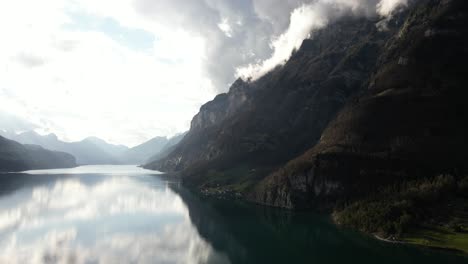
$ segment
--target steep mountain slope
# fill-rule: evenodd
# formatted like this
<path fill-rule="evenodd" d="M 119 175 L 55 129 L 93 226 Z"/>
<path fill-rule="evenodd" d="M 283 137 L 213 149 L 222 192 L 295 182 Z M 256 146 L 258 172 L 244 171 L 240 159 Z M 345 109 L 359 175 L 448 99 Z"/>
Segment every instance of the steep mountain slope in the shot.
<path fill-rule="evenodd" d="M 236 81 L 228 93 L 219 95 L 212 101 L 204 105 L 193 119 L 189 133 L 169 156 L 157 162 L 148 165 L 147 168 L 169 171 L 178 171 L 183 173 L 186 182 L 203 188 L 220 185 L 225 186 L 230 185 L 246 187 L 265 176 L 271 171 L 314 145 L 329 122 L 343 106 L 348 98 L 365 86 L 373 70 L 383 46 L 401 25 L 403 14 L 389 21 L 389 31 L 379 31 L 375 24 L 379 21 L 375 19 L 347 17 L 314 34 L 313 39 L 305 40 L 300 48 L 284 66 L 278 68 L 254 82 Z"/>
<path fill-rule="evenodd" d="M 320 177 L 334 179 L 343 175 L 349 180 L 356 180 L 360 187 L 369 180 L 364 177 L 395 177 L 394 173 L 414 175 L 418 174 L 451 172 L 457 168 L 464 171 L 466 167 L 466 157 L 464 150 L 468 143 L 465 139 L 468 131 L 466 125 L 468 108 L 464 102 L 468 92 L 465 88 L 468 84 L 468 68 L 463 66 L 468 58 L 466 18 L 464 1 L 452 1 L 458 4 L 446 5 L 440 4 L 436 1 L 429 1 L 433 4 L 425 5 L 413 12 L 398 35 L 387 44 L 385 52 L 381 55 L 378 70 L 372 77 L 368 90 L 348 104 L 324 132 L 319 142 L 316 146 L 267 180 L 291 179 L 304 177 L 298 184 L 313 184 L 315 175 Z M 270 204 L 288 207 L 286 200 L 292 202 L 291 206 L 302 203 L 288 198 L 281 202 L 271 197 L 263 201 Z M 306 190 L 311 191 L 312 198 L 321 193 L 313 194 L 319 186 L 296 186 L 291 182 L 289 187 L 296 188 L 295 193 Z M 336 191 L 343 189 L 331 181 Z M 388 171 L 389 175 L 379 175 L 379 171 Z M 276 186 L 287 186 L 278 182 Z M 330 188 L 325 194 L 334 192 Z M 325 184 L 318 180 L 315 184 Z"/>
<path fill-rule="evenodd" d="M 121 152 L 123 147 L 109 144 L 100 139 L 93 138 L 89 138 L 79 142 L 64 142 L 59 140 L 55 134 L 51 134 L 42 136 L 33 131 L 29 131 L 16 135 L 17 134 L 9 135 L 10 139 L 17 141 L 23 144 L 30 144 L 42 146 L 47 149 L 69 153 L 76 157 L 77 163 L 82 165 L 111 164 L 119 164 L 121 163 L 117 157 Z"/>
<path fill-rule="evenodd" d="M 227 94 L 222 94 L 203 106 L 193 120 L 189 133 L 166 158 L 147 165 L 148 168 L 179 173 L 187 184 L 206 194 L 241 197 L 263 204 L 293 209 L 304 208 L 317 208 L 333 211 L 335 221 L 368 232 L 398 236 L 425 225 L 433 226 L 431 233 L 442 230 L 429 244 L 444 241 L 441 237 L 451 237 L 455 244 L 448 247 L 468 251 L 466 244 L 467 236 L 460 240 L 468 225 L 468 213 L 466 209 L 468 182 L 466 161 L 468 108 L 466 101 L 468 93 L 468 48 L 468 2 L 463 0 L 415 0 L 406 11 L 396 14 L 388 21 L 379 21 L 368 18 L 345 18 L 314 34 L 312 39 L 306 40 L 285 65 L 277 68 L 257 81 L 236 81 Z M 388 23 L 382 32 L 382 23 Z"/>
<path fill-rule="evenodd" d="M 4 138 L 0 136 L 0 171 L 5 171 L 9 172 L 16 171 L 21 171 L 35 169 L 68 168 L 76 166 L 75 158 L 71 155 L 66 153 L 47 150 L 35 145 L 23 145 L 17 142 Z"/>
<path fill-rule="evenodd" d="M 397 234 L 414 225 L 439 223 L 437 229 L 453 221 L 463 221 L 466 217 L 467 165 L 466 161 L 468 108 L 466 101 L 468 94 L 468 69 L 466 65 L 468 58 L 468 2 L 463 0 L 441 1 L 422 1 L 411 13 L 401 30 L 386 45 L 366 90 L 349 102 L 323 133 L 317 145 L 265 179 L 251 194 L 253 200 L 260 203 L 288 208 L 327 207 L 335 210 L 335 221 L 370 232 L 377 232 L 385 234 Z"/>
<path fill-rule="evenodd" d="M 146 163 L 152 163 L 160 160 L 167 157 L 173 151 L 174 151 L 177 146 L 183 139 L 187 133 L 188 132 L 184 132 L 169 139 L 162 149 L 148 159 L 145 160 Z"/>

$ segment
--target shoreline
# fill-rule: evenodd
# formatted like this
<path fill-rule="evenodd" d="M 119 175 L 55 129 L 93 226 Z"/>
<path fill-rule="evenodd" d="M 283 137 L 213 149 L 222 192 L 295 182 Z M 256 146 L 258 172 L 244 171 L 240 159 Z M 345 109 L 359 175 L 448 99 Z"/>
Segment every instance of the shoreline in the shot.
<path fill-rule="evenodd" d="M 380 236 L 377 234 L 372 234 L 374 238 L 380 241 L 387 242 L 385 243 L 400 244 L 410 244 L 410 243 L 400 240 L 395 240 L 397 239 L 393 240 L 388 238 L 384 238 Z"/>

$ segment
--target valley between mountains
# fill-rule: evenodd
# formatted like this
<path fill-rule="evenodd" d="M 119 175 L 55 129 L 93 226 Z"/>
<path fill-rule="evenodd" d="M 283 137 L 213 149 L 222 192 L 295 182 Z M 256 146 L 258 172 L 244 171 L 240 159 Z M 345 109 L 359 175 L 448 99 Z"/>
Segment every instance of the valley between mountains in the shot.
<path fill-rule="evenodd" d="M 0 172 L 15 172 L 39 169 L 69 168 L 81 165 L 114 164 L 134 164 L 180 178 L 183 184 L 198 195 L 230 200 L 239 200 L 260 205 L 291 210 L 310 210 L 327 214 L 337 225 L 354 229 L 390 242 L 408 243 L 468 253 L 468 103 L 468 0 L 421 0 L 409 2 L 408 6 L 389 16 L 344 16 L 323 28 L 311 32 L 289 59 L 258 79 L 237 79 L 226 93 L 220 94 L 202 106 L 191 122 L 190 130 L 170 138 L 156 137 L 136 147 L 110 144 L 99 138 L 91 137 L 75 142 L 63 142 L 55 134 L 41 135 L 29 130 L 18 134 L 2 132 L 0 138 Z"/>

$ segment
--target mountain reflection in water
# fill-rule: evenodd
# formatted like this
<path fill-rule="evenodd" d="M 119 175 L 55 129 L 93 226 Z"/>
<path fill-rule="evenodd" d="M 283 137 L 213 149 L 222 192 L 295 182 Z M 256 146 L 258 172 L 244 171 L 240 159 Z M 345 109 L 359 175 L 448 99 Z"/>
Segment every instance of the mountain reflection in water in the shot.
<path fill-rule="evenodd" d="M 0 263 L 222 263 L 340 263 L 349 261 L 363 263 L 466 263 L 466 258 L 451 254 L 401 245 L 388 244 L 333 226 L 327 218 L 304 212 L 295 213 L 229 201 L 223 201 L 198 197 L 181 187 L 178 181 L 168 180 L 153 172 L 130 166 L 88 166 L 67 170 L 33 171 L 26 174 L 0 174 Z"/>
<path fill-rule="evenodd" d="M 215 252 L 209 244 L 199 236 L 189 217 L 188 210 L 182 199 L 168 187 L 170 183 L 152 175 L 142 173 L 139 169 L 129 172 L 128 168 L 122 167 L 126 174 L 113 173 L 108 174 L 97 168 L 95 173 L 82 172 L 78 170 L 69 170 L 70 174 L 56 175 L 38 175 L 10 174 L 1 176 L 2 186 L 0 200 L 0 263 L 206 263 L 229 263 L 225 256 Z"/>

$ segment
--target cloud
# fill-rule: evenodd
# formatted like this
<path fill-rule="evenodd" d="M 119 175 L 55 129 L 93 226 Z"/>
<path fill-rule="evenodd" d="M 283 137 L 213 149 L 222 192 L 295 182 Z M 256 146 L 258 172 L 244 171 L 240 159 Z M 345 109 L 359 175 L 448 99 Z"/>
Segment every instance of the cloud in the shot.
<path fill-rule="evenodd" d="M 38 126 L 34 124 L 29 121 L 10 113 L 3 111 L 0 110 L 0 134 L 2 134 L 6 136 L 11 133 L 18 133 L 31 130 L 38 128 Z M 2 96 L 1 94 L 0 92 L 0 96 Z M 2 108 L 1 106 L 0 109 Z"/>
<path fill-rule="evenodd" d="M 33 54 L 19 53 L 17 56 L 18 61 L 25 66 L 31 68 L 40 66 L 44 64 L 45 62 L 44 58 L 41 57 Z"/>
<path fill-rule="evenodd" d="M 244 0 L 237 1 L 223 0 L 203 0 L 197 1 L 181 0 L 169 1 L 135 0 L 128 10 L 133 10 L 133 14 L 127 13 L 125 17 L 134 19 L 125 19 L 128 24 L 137 25 L 155 33 L 163 27 L 182 28 L 187 35 L 200 37 L 204 43 L 202 68 L 213 84 L 214 88 L 217 92 L 224 92 L 238 75 L 245 75 L 250 71 L 257 76 L 263 74 L 275 66 L 284 62 L 294 49 L 298 48 L 303 39 L 307 37 L 312 30 L 325 26 L 328 22 L 336 19 L 340 16 L 347 14 L 374 16 L 378 14 L 386 16 L 402 3 L 395 2 L 406 2 L 406 0 Z M 117 11 L 107 10 L 107 14 L 118 19 L 123 17 L 123 12 L 117 7 Z M 104 10 L 94 9 L 93 12 L 103 14 Z M 190 49 L 190 43 L 184 43 L 185 47 Z M 89 5 L 89 10 L 93 10 L 93 5 Z M 263 68 L 256 64 L 264 64 Z"/>
<path fill-rule="evenodd" d="M 368 0 L 317 0 L 310 3 L 305 3 L 292 11 L 289 21 L 289 25 L 286 31 L 277 37 L 272 39 L 270 45 L 273 51 L 271 56 L 267 59 L 236 68 L 236 75 L 245 79 L 252 78 L 253 80 L 257 79 L 273 69 L 277 66 L 285 63 L 289 58 L 294 50 L 299 48 L 303 40 L 310 37 L 311 33 L 326 26 L 331 21 L 333 21 L 345 15 L 364 16 L 377 16 L 375 15 L 387 16 L 391 15 L 394 10 L 399 7 L 407 5 L 407 0 L 382 0 L 378 1 Z M 292 3 L 297 1 L 287 1 L 286 4 L 293 7 Z M 264 16 L 268 19 L 273 20 L 267 12 Z M 273 16 L 277 14 L 274 9 L 270 11 Z"/>
<path fill-rule="evenodd" d="M 187 129 L 191 118 L 198 110 L 200 105 L 214 96 L 214 91 L 208 78 L 202 73 L 201 58 L 201 51 L 203 43 L 195 38 L 190 38 L 183 34 L 170 34 L 162 41 L 151 43 L 153 47 L 149 50 L 140 50 L 124 45 L 125 41 L 118 41 L 118 32 L 89 29 L 80 30 L 69 26 L 82 22 L 68 15 L 66 1 L 53 1 L 57 6 L 46 8 L 38 6 L 37 13 L 22 12 L 20 6 L 30 2 L 18 0 L 18 8 L 15 1 L 12 5 L 1 2 L 0 7 L 0 27 L 8 37 L 3 38 L 0 53 L 0 87 L 5 96 L 0 97 L 0 108 L 34 124 L 44 133 L 54 132 L 62 139 L 71 141 L 80 140 L 91 135 L 101 137 L 111 142 L 127 144 L 132 146 L 158 135 L 171 135 Z M 181 46 L 183 42 L 191 42 L 191 50 Z"/>
<path fill-rule="evenodd" d="M 258 64 L 251 64 L 246 67 L 237 70 L 237 75 L 246 79 L 250 77 L 256 79 L 264 75 L 278 65 L 284 63 L 290 56 L 292 51 L 300 46 L 303 40 L 308 37 L 311 32 L 311 30 L 323 27 L 328 21 L 326 16 L 324 16 L 322 12 L 312 5 L 304 5 L 292 11 L 289 28 L 281 35 L 272 41 L 271 46 L 273 50 L 273 53 L 271 57 Z"/>
<path fill-rule="evenodd" d="M 378 3 L 377 8 L 378 13 L 383 16 L 387 16 L 391 15 L 394 11 L 395 10 L 400 7 L 407 6 L 408 4 L 408 0 L 383 0 Z"/>
<path fill-rule="evenodd" d="M 215 94 L 226 91 L 238 75 L 258 77 L 284 62 L 309 34 L 312 30 L 320 28 L 342 15 L 349 14 L 375 16 L 378 12 L 383 15 L 391 14 L 392 10 L 405 5 L 406 1 L 374 0 L 208 0 L 124 0 L 120 1 L 104 0 L 51 0 L 46 3 L 24 0 L 0 2 L 0 31 L 2 35 L 2 46 L 0 50 L 0 89 L 9 96 L 0 97 L 0 104 L 19 117 L 39 126 L 42 133 L 54 132 L 63 140 L 80 140 L 89 136 L 97 136 L 113 143 L 122 143 L 132 146 L 156 136 L 169 136 L 188 129 L 192 118 L 202 104 L 213 98 Z"/>

